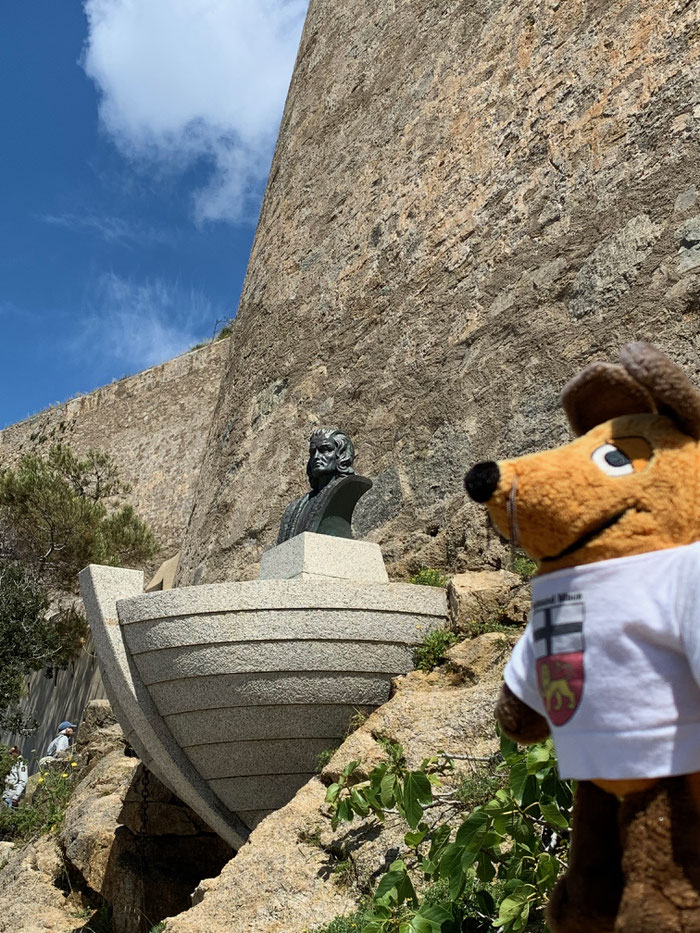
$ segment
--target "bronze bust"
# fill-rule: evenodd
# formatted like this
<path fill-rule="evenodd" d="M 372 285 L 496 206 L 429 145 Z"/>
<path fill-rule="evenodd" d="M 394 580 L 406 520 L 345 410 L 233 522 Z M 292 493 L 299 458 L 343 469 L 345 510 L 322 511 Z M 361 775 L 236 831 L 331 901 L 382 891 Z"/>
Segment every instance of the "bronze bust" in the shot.
<path fill-rule="evenodd" d="M 335 427 L 315 429 L 309 440 L 309 457 L 306 470 L 311 488 L 308 493 L 285 508 L 278 536 L 277 545 L 305 531 L 352 539 L 351 524 L 353 510 L 360 497 L 372 487 L 372 480 L 356 474 L 353 466 L 355 454 L 352 442 L 348 436 Z"/>

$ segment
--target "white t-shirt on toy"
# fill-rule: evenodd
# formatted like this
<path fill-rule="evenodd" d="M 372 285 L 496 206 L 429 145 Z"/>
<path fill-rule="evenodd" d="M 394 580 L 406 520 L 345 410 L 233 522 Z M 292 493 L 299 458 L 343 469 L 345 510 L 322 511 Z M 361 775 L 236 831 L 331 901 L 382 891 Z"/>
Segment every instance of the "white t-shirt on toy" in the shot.
<path fill-rule="evenodd" d="M 529 623 L 506 668 L 504 680 L 517 697 L 549 720 L 563 778 L 585 779 L 623 779 L 663 777 L 700 771 L 700 541 L 690 545 L 583 565 L 534 578 L 532 585 L 532 608 Z"/>

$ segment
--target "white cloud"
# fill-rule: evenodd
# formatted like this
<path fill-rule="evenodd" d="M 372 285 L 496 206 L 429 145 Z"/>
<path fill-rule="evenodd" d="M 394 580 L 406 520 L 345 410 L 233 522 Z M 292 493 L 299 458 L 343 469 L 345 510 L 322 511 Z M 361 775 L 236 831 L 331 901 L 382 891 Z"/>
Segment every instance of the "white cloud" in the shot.
<path fill-rule="evenodd" d="M 96 234 L 109 243 L 116 243 L 129 248 L 139 245 L 164 244 L 173 244 L 177 238 L 172 231 L 145 225 L 139 222 L 133 223 L 119 217 L 88 214 L 67 213 L 59 215 L 42 214 L 41 219 L 47 224 L 75 231 L 81 231 Z"/>
<path fill-rule="evenodd" d="M 172 358 L 185 351 L 195 344 L 211 337 L 217 320 L 221 323 L 226 316 L 224 309 L 215 307 L 205 295 L 193 289 L 185 290 L 178 284 L 158 278 L 139 283 L 111 273 L 101 276 L 95 287 L 78 345 L 73 349 L 81 354 L 87 351 L 112 359 L 130 371 L 144 369 Z"/>
<path fill-rule="evenodd" d="M 265 180 L 308 0 L 83 0 L 89 28 L 82 65 L 101 91 L 100 116 L 103 124 L 126 156 L 181 170 L 204 156 L 214 166 L 208 185 L 194 193 L 195 216 L 200 220 L 236 220 L 245 215 L 248 193 Z"/>

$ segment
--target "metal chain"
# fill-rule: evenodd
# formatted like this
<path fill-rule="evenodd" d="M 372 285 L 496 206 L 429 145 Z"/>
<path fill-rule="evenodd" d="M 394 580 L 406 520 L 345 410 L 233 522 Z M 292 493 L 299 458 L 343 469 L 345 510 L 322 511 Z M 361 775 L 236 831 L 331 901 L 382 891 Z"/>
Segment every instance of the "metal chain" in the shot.
<path fill-rule="evenodd" d="M 145 879 L 148 869 L 146 860 L 147 854 L 148 797 L 150 778 L 150 772 L 142 762 L 142 776 L 140 793 L 141 799 L 139 808 L 140 820 L 139 831 L 137 839 L 137 850 L 139 865 L 141 899 L 141 923 L 145 923 L 146 915 Z"/>

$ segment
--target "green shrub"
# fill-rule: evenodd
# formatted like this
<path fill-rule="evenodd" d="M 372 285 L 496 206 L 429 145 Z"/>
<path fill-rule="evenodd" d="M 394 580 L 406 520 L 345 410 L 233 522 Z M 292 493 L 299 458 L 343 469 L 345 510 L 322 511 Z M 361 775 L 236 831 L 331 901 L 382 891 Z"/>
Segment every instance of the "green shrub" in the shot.
<path fill-rule="evenodd" d="M 322 772 L 337 750 L 337 746 L 322 750 L 317 756 L 316 761 L 316 772 L 318 773 Z"/>
<path fill-rule="evenodd" d="M 506 786 L 507 780 L 505 773 L 485 764 L 476 764 L 470 774 L 464 775 L 455 790 L 455 797 L 462 803 L 472 809 L 477 806 L 484 804 L 496 795 L 499 790 Z"/>
<path fill-rule="evenodd" d="M 364 928 L 367 915 L 367 911 L 363 910 L 359 910 L 350 914 L 336 917 L 328 924 L 321 927 L 316 927 L 311 931 L 304 931 L 304 933 L 362 933 Z"/>
<path fill-rule="evenodd" d="M 419 585 L 441 587 L 446 586 L 448 579 L 440 570 L 432 568 L 423 568 L 409 579 L 409 583 Z"/>
<path fill-rule="evenodd" d="M 465 800 L 470 811 L 453 836 L 452 826 L 447 822 L 431 827 L 423 819 L 426 809 L 435 803 L 433 788 L 438 782 L 438 774 L 451 764 L 448 755 L 426 759 L 416 771 L 407 768 L 400 745 L 387 745 L 388 760 L 372 770 L 366 780 L 354 777 L 358 762 L 351 762 L 327 790 L 326 799 L 332 826 L 371 816 L 383 821 L 388 810 L 397 810 L 410 827 L 404 838 L 405 851 L 379 880 L 367 912 L 350 917 L 358 933 L 437 933 L 462 930 L 485 931 L 497 927 L 503 933 L 545 930 L 544 907 L 558 875 L 566 867 L 573 795 L 573 784 L 559 780 L 551 740 L 523 749 L 501 736 L 501 760 L 494 772 L 503 783 L 491 796 L 484 785 L 457 794 L 456 805 Z M 423 895 L 416 890 L 413 880 L 419 871 L 429 886 Z M 330 925 L 316 933 L 344 933 L 345 927 Z M 474 807 L 474 789 L 478 798 L 489 797 Z M 338 918 L 334 923 L 346 922 L 349 918 Z"/>
<path fill-rule="evenodd" d="M 495 632 L 507 635 L 512 635 L 518 631 L 515 625 L 504 623 L 497 619 L 488 619 L 486 620 L 470 620 L 468 628 L 469 634 L 474 637 L 487 633 Z"/>
<path fill-rule="evenodd" d="M 459 640 L 456 634 L 445 629 L 439 629 L 431 632 L 427 635 L 422 644 L 414 649 L 414 668 L 428 673 L 445 660 L 445 651 Z"/>
<path fill-rule="evenodd" d="M 30 801 L 21 801 L 17 808 L 1 807 L 0 812 L 0 836 L 21 841 L 27 841 L 49 832 L 57 832 L 62 825 L 68 803 L 77 784 L 77 766 L 75 762 L 67 759 L 62 763 L 64 767 L 55 767 L 45 768 L 40 771 L 37 786 Z"/>
<path fill-rule="evenodd" d="M 525 582 L 529 580 L 537 573 L 538 566 L 537 562 L 533 560 L 524 554 L 516 554 L 513 559 L 512 564 L 512 571 L 520 575 Z"/>
<path fill-rule="evenodd" d="M 55 444 L 43 456 L 33 452 L 22 455 L 13 467 L 0 470 L 0 677 L 0 727 L 7 732 L 29 734 L 36 724 L 24 717 L 19 708 L 27 675 L 42 669 L 53 671 L 66 668 L 80 651 L 88 630 L 85 616 L 75 608 L 79 571 L 89 563 L 136 566 L 153 556 L 158 548 L 152 533 L 130 506 L 120 504 L 130 487 L 120 479 L 116 463 L 105 453 L 89 449 L 81 460 L 67 445 Z"/>

